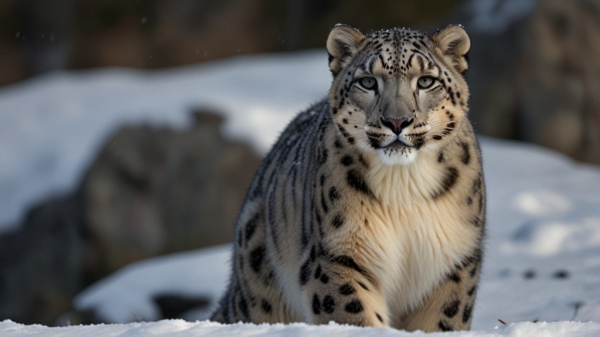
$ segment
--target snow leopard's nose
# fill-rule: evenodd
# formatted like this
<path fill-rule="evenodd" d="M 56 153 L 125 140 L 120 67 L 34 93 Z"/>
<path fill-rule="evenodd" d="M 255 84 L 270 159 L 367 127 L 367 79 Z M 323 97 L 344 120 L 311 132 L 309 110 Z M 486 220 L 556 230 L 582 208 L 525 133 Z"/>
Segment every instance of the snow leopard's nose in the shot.
<path fill-rule="evenodd" d="M 382 124 L 391 130 L 397 135 L 401 133 L 403 129 L 407 127 L 412 123 L 414 119 L 405 117 L 399 119 L 391 118 L 385 118 L 385 120 L 382 116 L 381 120 Z"/>

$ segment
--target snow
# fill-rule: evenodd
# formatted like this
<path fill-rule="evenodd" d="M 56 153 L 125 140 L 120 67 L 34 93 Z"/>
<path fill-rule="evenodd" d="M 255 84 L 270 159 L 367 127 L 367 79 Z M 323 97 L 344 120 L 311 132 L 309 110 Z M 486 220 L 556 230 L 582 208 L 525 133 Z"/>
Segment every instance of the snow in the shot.
<path fill-rule="evenodd" d="M 196 66 L 160 71 L 136 71 L 117 69 L 52 74 L 0 90 L 0 223 L 14 223 L 28 204 L 51 193 L 71 190 L 109 132 L 122 123 L 148 122 L 179 127 L 187 126 L 189 108 L 196 106 L 215 107 L 230 117 L 223 130 L 230 137 L 247 140 L 263 153 L 295 113 L 326 94 L 330 79 L 323 50 L 305 53 L 244 57 Z M 459 334 L 467 336 L 563 336 L 572 335 L 585 336 L 600 335 L 600 323 L 580 323 L 571 321 L 600 321 L 600 168 L 577 163 L 559 154 L 537 146 L 482 137 L 481 141 L 488 193 L 488 216 L 485 260 L 474 315 L 473 332 Z M 94 309 L 106 322 L 123 323 L 160 318 L 152 296 L 163 293 L 218 299 L 226 285 L 229 265 L 228 245 L 198 251 L 175 254 L 132 264 L 85 290 L 72 302 L 77 309 Z M 0 336 L 155 335 L 290 335 L 318 334 L 407 335 L 391 329 L 370 329 L 333 325 L 317 327 L 301 324 L 287 325 L 223 325 L 207 322 L 188 323 L 180 320 L 160 322 L 61 328 L 22 325 L 7 321 L 0 323 Z M 185 313 L 188 320 L 205 319 L 211 308 Z M 510 324 L 498 328 L 498 318 Z"/>
<path fill-rule="evenodd" d="M 229 136 L 250 141 L 260 152 L 265 153 L 278 134 L 298 111 L 325 96 L 331 81 L 325 50 L 298 53 L 240 57 L 222 61 L 161 71 L 141 71 L 126 69 L 108 69 L 73 72 L 58 72 L 0 89 L 0 231 L 13 228 L 23 216 L 28 206 L 50 195 L 72 191 L 110 132 L 124 123 L 136 123 L 145 122 L 182 128 L 189 124 L 189 110 L 195 107 L 205 107 L 221 110 L 228 118 L 224 131 Z"/>
<path fill-rule="evenodd" d="M 600 321 L 600 258 L 600 171 L 597 167 L 576 163 L 561 155 L 534 145 L 488 139 L 484 139 L 482 143 L 488 196 L 488 218 L 485 260 L 482 279 L 475 312 L 473 327 L 478 329 L 487 328 L 496 318 L 508 322 L 531 321 L 537 319 L 551 321 L 576 319 Z"/>
<path fill-rule="evenodd" d="M 148 323 L 132 323 L 125 325 L 105 325 L 62 327 L 53 328 L 37 325 L 27 326 L 8 321 L 0 322 L 0 334 L 4 337 L 29 336 L 59 337 L 86 336 L 99 336 L 103 337 L 124 336 L 131 337 L 154 336 L 193 337 L 201 336 L 222 337 L 239 336 L 318 336 L 371 336 L 375 337 L 386 336 L 459 336 L 490 337 L 503 336 L 507 337 L 536 336 L 561 337 L 566 336 L 591 337 L 600 335 L 600 323 L 563 322 L 549 323 L 544 322 L 534 323 L 527 322 L 508 325 L 484 331 L 479 331 L 425 334 L 421 332 L 415 332 L 411 333 L 387 328 L 362 328 L 335 324 L 330 322 L 328 325 L 314 326 L 299 323 L 287 325 L 280 324 L 268 325 L 240 324 L 224 325 L 207 321 L 197 322 L 189 322 L 182 320 L 166 320 Z"/>

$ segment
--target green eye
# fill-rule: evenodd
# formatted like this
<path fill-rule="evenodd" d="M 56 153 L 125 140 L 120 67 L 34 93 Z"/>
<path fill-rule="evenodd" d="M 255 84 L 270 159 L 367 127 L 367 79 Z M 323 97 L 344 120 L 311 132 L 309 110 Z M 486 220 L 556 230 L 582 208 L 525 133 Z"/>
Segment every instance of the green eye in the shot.
<path fill-rule="evenodd" d="M 419 78 L 417 84 L 419 89 L 425 89 L 429 88 L 434 84 L 435 80 L 433 77 L 428 76 L 424 76 Z"/>
<path fill-rule="evenodd" d="M 359 80 L 359 84 L 363 87 L 369 90 L 374 90 L 377 86 L 377 82 L 375 78 L 371 77 L 365 77 Z"/>

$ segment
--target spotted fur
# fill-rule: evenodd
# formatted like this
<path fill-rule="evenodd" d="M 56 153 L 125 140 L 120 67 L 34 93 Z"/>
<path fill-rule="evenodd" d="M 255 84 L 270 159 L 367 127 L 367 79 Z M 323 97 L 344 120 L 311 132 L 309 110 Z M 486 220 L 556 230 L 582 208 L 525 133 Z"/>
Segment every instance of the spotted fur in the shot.
<path fill-rule="evenodd" d="M 430 37 L 417 31 L 402 29 L 381 30 L 365 35 L 350 26 L 338 25 L 331 31 L 327 43 L 333 82 L 328 97 L 299 115 L 289 124 L 263 162 L 250 188 L 237 223 L 230 283 L 212 319 L 221 322 L 304 322 L 323 324 L 332 321 L 362 326 L 389 326 L 405 330 L 444 331 L 469 329 L 482 261 L 486 195 L 479 148 L 473 129 L 467 118 L 469 91 L 462 74 L 467 68 L 466 55 L 470 46 L 469 38 L 461 27 L 451 25 Z"/>

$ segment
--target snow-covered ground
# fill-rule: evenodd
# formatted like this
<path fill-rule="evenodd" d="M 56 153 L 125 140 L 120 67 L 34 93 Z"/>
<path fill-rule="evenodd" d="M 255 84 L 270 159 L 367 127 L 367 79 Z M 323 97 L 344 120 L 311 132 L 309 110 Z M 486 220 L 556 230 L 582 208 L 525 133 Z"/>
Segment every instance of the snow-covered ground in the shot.
<path fill-rule="evenodd" d="M 118 124 L 147 121 L 181 127 L 187 124 L 189 107 L 208 106 L 223 110 L 230 118 L 224 130 L 228 136 L 249 140 L 263 154 L 281 130 L 297 111 L 324 96 L 330 81 L 325 52 L 316 52 L 248 57 L 164 71 L 136 71 L 117 69 L 52 74 L 0 90 L 0 224 L 14 222 L 30 202 L 51 193 L 72 188 L 107 134 Z M 472 336 L 530 336 L 600 335 L 600 325 L 596 323 L 581 324 L 566 321 L 600 321 L 600 168 L 576 163 L 561 155 L 533 145 L 482 138 L 482 144 L 488 191 L 488 233 L 482 279 L 474 316 Z M 79 309 L 93 308 L 108 321 L 119 323 L 160 317 L 151 296 L 164 292 L 217 299 L 225 286 L 228 269 L 228 247 L 223 246 L 201 251 L 184 253 L 143 261 L 127 267 L 84 291 L 73 303 Z M 202 322 L 169 321 L 88 327 L 54 328 L 20 325 L 6 321 L 0 324 L 0 336 L 36 335 L 61 336 L 90 335 L 106 336 L 179 335 L 242 335 L 249 334 L 286 335 L 327 334 L 402 335 L 398 331 L 335 326 L 278 325 L 272 326 L 235 325 L 225 326 Z M 205 318 L 206 311 L 187 313 L 187 319 Z M 498 318 L 508 323 L 546 321 L 555 323 L 522 323 L 502 327 Z"/>
<path fill-rule="evenodd" d="M 519 323 L 483 331 L 436 333 L 426 334 L 419 332 L 410 333 L 389 328 L 361 328 L 330 323 L 329 325 L 315 326 L 300 324 L 285 325 L 281 324 L 269 325 L 238 324 L 226 325 L 205 321 L 201 322 L 187 322 L 183 320 L 164 320 L 159 322 L 147 323 L 133 323 L 125 325 L 110 325 L 80 326 L 53 328 L 38 325 L 32 326 L 27 326 L 8 321 L 0 322 L 0 336 L 6 337 L 23 336 L 64 337 L 78 337 L 83 336 L 96 337 L 145 337 L 150 336 L 189 337 L 208 336 L 212 337 L 277 336 L 285 337 L 292 336 L 371 336 L 375 337 L 392 336 L 399 337 L 422 336 L 449 336 L 494 337 L 536 337 L 540 336 L 571 337 L 597 337 L 600 333 L 600 323 L 563 322 L 549 323 Z"/>

